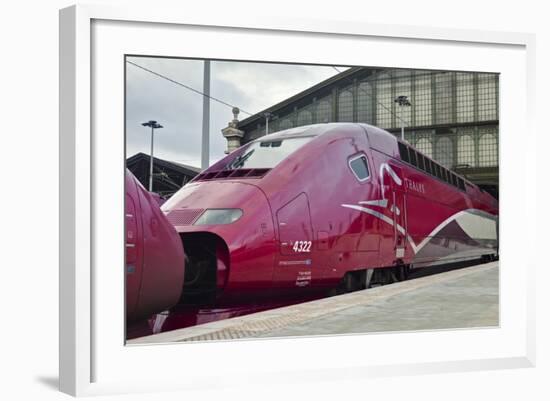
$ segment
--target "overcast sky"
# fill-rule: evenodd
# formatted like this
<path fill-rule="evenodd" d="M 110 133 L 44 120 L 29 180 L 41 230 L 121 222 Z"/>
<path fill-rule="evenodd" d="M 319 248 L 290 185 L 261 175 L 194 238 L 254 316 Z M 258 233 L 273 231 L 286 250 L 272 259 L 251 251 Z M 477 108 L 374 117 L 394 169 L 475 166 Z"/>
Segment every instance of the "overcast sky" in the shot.
<path fill-rule="evenodd" d="M 142 126 L 141 123 L 150 120 L 156 120 L 165 127 L 155 131 L 155 156 L 164 159 L 199 167 L 202 124 L 202 96 L 132 65 L 127 63 L 127 96 L 126 100 L 127 146 L 127 158 L 139 152 L 150 153 L 150 129 Z M 332 67 L 299 65 L 219 61 L 211 61 L 211 95 L 237 107 L 254 114 L 326 79 L 338 73 Z M 162 58 L 130 57 L 128 60 L 203 92 L 203 61 Z M 211 164 L 223 157 L 227 145 L 220 131 L 232 118 L 231 108 L 211 100 L 210 135 L 210 158 Z M 242 120 L 250 115 L 242 111 L 238 120 Z"/>

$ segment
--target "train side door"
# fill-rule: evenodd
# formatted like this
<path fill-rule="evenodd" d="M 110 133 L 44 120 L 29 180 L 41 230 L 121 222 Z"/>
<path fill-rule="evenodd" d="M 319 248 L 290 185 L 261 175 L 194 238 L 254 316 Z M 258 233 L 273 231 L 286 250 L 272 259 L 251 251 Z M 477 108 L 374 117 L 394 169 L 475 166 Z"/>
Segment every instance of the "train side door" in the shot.
<path fill-rule="evenodd" d="M 314 279 L 318 278 L 322 275 L 319 267 L 314 266 L 312 255 L 314 250 L 313 242 L 314 240 L 308 199 L 306 193 L 302 193 L 278 210 L 276 215 L 278 228 L 280 249 L 276 262 L 274 274 L 274 283 L 276 287 L 296 288 L 309 287 Z"/>
<path fill-rule="evenodd" d="M 404 258 L 407 245 L 407 220 L 406 195 L 402 176 L 402 172 L 400 168 L 393 166 L 391 167 L 397 178 L 391 180 L 391 204 L 390 209 L 394 223 L 394 243 L 395 259 L 402 259 Z"/>

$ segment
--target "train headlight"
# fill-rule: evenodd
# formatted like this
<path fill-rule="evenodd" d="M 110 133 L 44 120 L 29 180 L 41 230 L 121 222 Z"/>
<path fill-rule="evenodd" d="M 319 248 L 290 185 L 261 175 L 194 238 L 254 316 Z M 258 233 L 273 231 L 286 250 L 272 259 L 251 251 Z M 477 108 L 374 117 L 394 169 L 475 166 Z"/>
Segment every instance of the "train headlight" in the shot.
<path fill-rule="evenodd" d="M 228 224 L 232 223 L 236 221 L 241 217 L 243 213 L 241 209 L 207 209 L 195 222 L 193 225 L 213 225 Z"/>

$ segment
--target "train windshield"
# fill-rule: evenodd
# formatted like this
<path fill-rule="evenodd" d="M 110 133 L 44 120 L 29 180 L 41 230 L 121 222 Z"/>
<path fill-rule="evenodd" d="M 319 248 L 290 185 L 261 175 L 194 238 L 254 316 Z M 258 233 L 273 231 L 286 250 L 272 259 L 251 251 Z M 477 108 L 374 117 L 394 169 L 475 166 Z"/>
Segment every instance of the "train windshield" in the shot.
<path fill-rule="evenodd" d="M 312 135 L 307 137 L 301 137 L 266 140 L 252 142 L 244 151 L 243 153 L 231 161 L 225 168 L 226 170 L 243 169 L 268 168 L 273 168 L 280 162 L 313 138 Z"/>

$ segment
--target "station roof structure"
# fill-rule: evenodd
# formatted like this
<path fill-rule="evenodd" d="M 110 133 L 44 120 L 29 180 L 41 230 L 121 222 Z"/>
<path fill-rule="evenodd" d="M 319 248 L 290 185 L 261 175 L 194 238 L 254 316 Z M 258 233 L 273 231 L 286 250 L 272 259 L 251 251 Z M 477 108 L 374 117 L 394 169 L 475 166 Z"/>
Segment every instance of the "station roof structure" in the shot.
<path fill-rule="evenodd" d="M 416 148 L 448 168 L 466 177 L 498 197 L 499 170 L 498 163 L 499 121 L 499 74 L 478 72 L 402 69 L 379 67 L 351 67 L 329 78 L 238 122 L 237 127 L 242 133 L 241 146 L 266 134 L 296 127 L 319 123 L 342 122 L 366 123 L 386 130 L 399 137 L 404 124 L 405 140 Z M 412 107 L 401 108 L 394 100 L 401 95 L 407 96 Z"/>
<path fill-rule="evenodd" d="M 201 169 L 196 167 L 183 164 L 154 157 L 153 169 L 153 191 L 164 197 L 168 197 L 178 190 L 184 185 L 200 173 Z M 150 163 L 150 156 L 141 152 L 129 157 L 126 161 L 126 167 L 132 172 L 145 188 L 148 188 Z"/>

